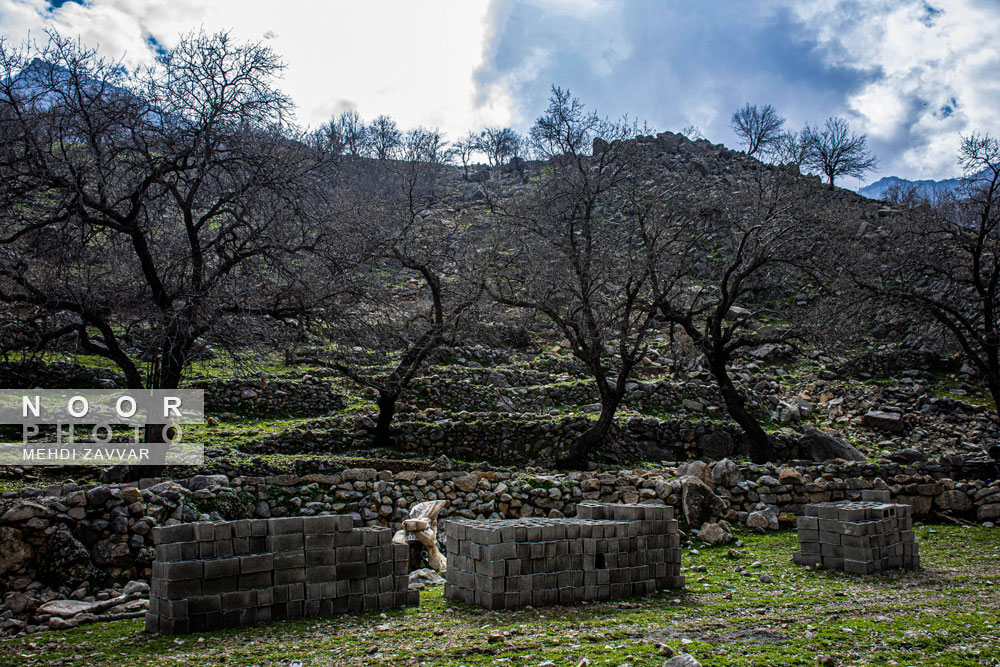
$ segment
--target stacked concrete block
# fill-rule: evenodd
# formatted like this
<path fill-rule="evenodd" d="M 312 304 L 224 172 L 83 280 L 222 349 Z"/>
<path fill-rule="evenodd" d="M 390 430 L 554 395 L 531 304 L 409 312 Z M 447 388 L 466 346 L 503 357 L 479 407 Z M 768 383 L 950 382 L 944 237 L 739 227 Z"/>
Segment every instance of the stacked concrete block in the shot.
<path fill-rule="evenodd" d="M 826 568 L 861 574 L 877 573 L 898 569 L 919 568 L 920 560 L 912 529 L 911 506 L 889 503 L 888 498 L 871 491 L 862 500 L 819 503 L 805 506 L 805 515 L 797 518 L 800 551 L 792 553 L 794 562 L 801 565 L 821 565 Z"/>
<path fill-rule="evenodd" d="M 391 543 L 392 531 L 386 528 L 353 528 L 351 516 L 316 516 L 181 524 L 153 529 L 156 549 L 146 630 L 167 635 L 249 625 L 263 622 L 338 612 L 380 610 L 418 604 L 417 591 L 408 591 L 408 547 Z"/>
<path fill-rule="evenodd" d="M 444 523 L 448 561 L 445 597 L 494 609 L 508 609 L 528 605 L 540 606 L 587 600 L 615 599 L 652 593 L 665 588 L 683 588 L 685 579 L 680 575 L 680 538 L 672 507 L 649 505 L 580 504 L 577 518 L 528 518 L 512 520 L 450 520 Z"/>

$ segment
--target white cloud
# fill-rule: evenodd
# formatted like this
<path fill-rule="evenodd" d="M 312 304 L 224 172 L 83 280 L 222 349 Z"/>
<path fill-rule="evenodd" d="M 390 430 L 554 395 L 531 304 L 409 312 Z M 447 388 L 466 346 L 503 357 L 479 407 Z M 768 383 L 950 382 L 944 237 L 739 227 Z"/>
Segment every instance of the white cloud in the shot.
<path fill-rule="evenodd" d="M 995 0 L 756 0 L 730 0 L 695 8 L 630 0 L 439 0 L 431 4 L 406 0 L 319 2 L 302 0 L 91 0 L 51 9 L 46 0 L 0 0 L 0 35 L 17 42 L 49 25 L 132 65 L 152 59 L 148 36 L 169 48 L 181 33 L 204 27 L 207 31 L 230 30 L 237 39 L 266 41 L 288 64 L 281 87 L 297 102 L 299 122 L 314 125 L 347 108 L 356 108 L 365 119 L 389 112 L 403 126 L 438 126 L 453 137 L 487 124 L 510 124 L 523 129 L 543 107 L 550 83 L 567 86 L 603 113 L 643 115 L 668 130 L 693 122 L 715 140 L 728 139 L 728 113 L 746 100 L 773 102 L 792 124 L 821 123 L 826 115 L 846 115 L 857 131 L 866 132 L 881 161 L 880 173 L 917 178 L 953 177 L 959 136 L 975 131 L 1000 131 L 1000 8 Z"/>
<path fill-rule="evenodd" d="M 883 158 L 883 173 L 893 172 L 916 178 L 942 178 L 957 174 L 956 153 L 961 135 L 977 131 L 998 131 L 1000 124 L 1000 45 L 995 38 L 1000 32 L 1000 9 L 995 3 L 972 0 L 932 0 L 901 3 L 893 1 L 836 2 L 824 1 L 794 5 L 795 11 L 815 33 L 828 54 L 829 61 L 844 66 L 875 69 L 880 74 L 844 101 L 859 129 L 868 133 L 873 144 L 889 151 Z"/>
<path fill-rule="evenodd" d="M 439 127 L 453 136 L 485 123 L 504 122 L 513 113 L 508 103 L 499 97 L 483 107 L 476 106 L 473 74 L 481 61 L 485 37 L 486 0 L 450 0 L 429 6 L 404 0 L 370 3 L 246 0 L 213 0 L 210 4 L 193 0 L 93 0 L 84 5 L 69 2 L 51 11 L 43 0 L 0 0 L 0 35 L 17 42 L 50 26 L 69 36 L 79 35 L 86 45 L 99 46 L 104 55 L 123 58 L 131 65 L 147 62 L 154 56 L 146 38 L 151 36 L 167 48 L 175 43 L 179 34 L 203 28 L 208 31 L 230 30 L 237 40 L 267 40 L 288 66 L 279 86 L 297 102 L 299 122 L 315 126 L 345 108 L 354 107 L 367 119 L 386 112 L 394 116 L 401 125 Z"/>

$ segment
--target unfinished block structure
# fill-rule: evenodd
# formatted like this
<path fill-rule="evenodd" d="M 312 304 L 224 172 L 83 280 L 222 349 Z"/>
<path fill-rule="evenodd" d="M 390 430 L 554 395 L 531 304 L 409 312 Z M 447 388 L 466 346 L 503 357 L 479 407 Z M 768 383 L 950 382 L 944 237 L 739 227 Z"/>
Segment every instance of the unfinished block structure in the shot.
<path fill-rule="evenodd" d="M 156 548 L 149 610 L 146 616 L 146 631 L 174 634 L 246 625 L 275 620 L 348 611 L 380 610 L 418 604 L 418 591 L 408 591 L 408 547 L 391 543 L 392 531 L 387 528 L 354 528 L 351 516 L 319 516 L 181 524 L 153 529 Z"/>
<path fill-rule="evenodd" d="M 529 605 L 548 605 L 585 600 L 601 600 L 647 594 L 666 588 L 684 587 L 684 577 L 680 576 L 680 538 L 672 507 L 652 505 L 578 504 L 578 518 L 527 518 L 511 520 L 448 520 L 445 524 L 448 569 L 445 587 L 445 597 L 496 609 L 506 609 Z"/>
<path fill-rule="evenodd" d="M 862 574 L 868 574 L 897 569 L 909 569 L 919 567 L 919 556 L 912 529 L 911 509 L 909 505 L 888 503 L 888 493 L 865 492 L 861 501 L 842 501 L 805 505 L 805 515 L 797 518 L 800 551 L 792 553 L 794 562 L 801 565 L 821 565 L 826 568 Z"/>

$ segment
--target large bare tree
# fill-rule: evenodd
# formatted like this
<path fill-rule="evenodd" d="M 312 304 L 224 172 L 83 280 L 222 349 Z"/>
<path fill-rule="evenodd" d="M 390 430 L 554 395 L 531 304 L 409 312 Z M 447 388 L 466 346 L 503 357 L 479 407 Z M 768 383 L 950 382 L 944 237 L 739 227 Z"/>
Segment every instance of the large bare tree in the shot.
<path fill-rule="evenodd" d="M 374 443 L 382 447 L 395 444 L 392 425 L 399 399 L 438 348 L 453 342 L 475 322 L 473 311 L 483 291 L 483 263 L 488 261 L 487 253 L 476 253 L 475 229 L 448 208 L 446 194 L 439 181 L 451 153 L 439 132 L 420 129 L 406 133 L 398 158 L 355 165 L 350 177 L 356 206 L 333 223 L 337 226 L 316 254 L 332 270 L 339 271 L 346 253 L 355 259 L 350 275 L 337 277 L 349 281 L 351 298 L 340 309 L 329 309 L 325 330 L 345 346 L 334 368 L 359 385 L 375 392 L 378 415 L 373 430 Z"/>
<path fill-rule="evenodd" d="M 516 189 L 499 197 L 492 193 L 503 262 L 492 283 L 493 296 L 505 305 L 527 309 L 548 318 L 566 338 L 574 355 L 587 366 L 600 394 L 601 411 L 597 420 L 582 434 L 559 464 L 565 467 L 582 467 L 608 436 L 625 393 L 626 382 L 644 353 L 656 313 L 647 257 L 662 250 L 660 236 L 649 230 L 656 215 L 657 194 L 639 194 L 636 180 L 638 154 L 634 128 L 626 122 L 602 120 L 568 92 L 554 86 L 548 109 L 536 122 L 530 134 L 533 151 L 545 160 L 537 168 L 537 187 Z"/>
<path fill-rule="evenodd" d="M 227 35 L 196 33 L 184 37 L 153 66 L 133 73 L 54 33 L 44 45 L 0 46 L 0 301 L 33 327 L 35 348 L 72 336 L 81 350 L 107 358 L 120 368 L 129 387 L 176 388 L 193 355 L 204 342 L 244 342 L 258 328 L 247 321 L 299 317 L 308 290 L 289 262 L 296 252 L 314 243 L 311 224 L 323 209 L 317 185 L 326 181 L 328 164 L 321 154 L 299 142 L 291 121 L 291 103 L 273 84 L 282 66 L 272 50 L 260 44 L 235 44 Z"/>
<path fill-rule="evenodd" d="M 807 268 L 822 230 L 808 214 L 810 208 L 792 175 L 781 169 L 758 163 L 752 166 L 737 189 L 710 189 L 699 186 L 697 177 L 671 174 L 667 177 L 683 181 L 675 188 L 685 194 L 674 201 L 682 210 L 673 216 L 680 223 L 681 252 L 650 258 L 661 318 L 685 331 L 714 379 L 727 412 L 741 427 L 752 460 L 762 462 L 773 459 L 773 442 L 731 376 L 731 363 L 752 348 L 791 341 L 801 334 L 801 326 L 760 326 L 762 320 L 776 317 L 787 318 L 789 306 L 777 303 L 804 289 L 803 283 L 811 276 Z"/>

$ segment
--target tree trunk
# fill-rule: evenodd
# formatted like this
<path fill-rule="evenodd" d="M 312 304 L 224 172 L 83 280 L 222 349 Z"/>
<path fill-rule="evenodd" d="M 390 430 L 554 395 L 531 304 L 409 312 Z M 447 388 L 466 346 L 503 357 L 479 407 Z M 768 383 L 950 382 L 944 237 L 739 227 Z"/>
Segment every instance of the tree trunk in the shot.
<path fill-rule="evenodd" d="M 153 388 L 173 390 L 179 387 L 185 363 L 186 351 L 186 344 L 176 342 L 171 345 L 165 344 L 161 350 L 161 356 L 158 371 L 150 383 Z M 142 466 L 121 464 L 105 469 L 100 476 L 103 482 L 134 482 L 144 478 L 160 477 L 166 469 L 166 465 L 146 465 Z M 169 442 L 170 439 L 164 436 L 163 431 L 166 425 L 162 423 L 146 423 L 143 432 L 143 442 L 153 444 Z"/>
<path fill-rule="evenodd" d="M 568 453 L 555 464 L 561 469 L 585 469 L 589 461 L 593 450 L 604 443 L 611 428 L 620 400 L 614 392 L 601 398 L 601 412 L 597 421 L 576 440 Z"/>
<path fill-rule="evenodd" d="M 713 355 L 709 360 L 710 369 L 716 381 L 728 413 L 742 428 L 747 441 L 750 457 L 756 463 L 765 463 L 773 457 L 773 444 L 770 438 L 758 421 L 745 407 L 745 399 L 735 386 L 728 374 L 726 361 L 721 355 Z"/>
<path fill-rule="evenodd" d="M 380 391 L 377 405 L 379 410 L 374 435 L 374 444 L 377 446 L 391 447 L 395 445 L 392 435 L 391 426 L 395 411 L 398 398 L 398 394 L 390 392 Z"/>

